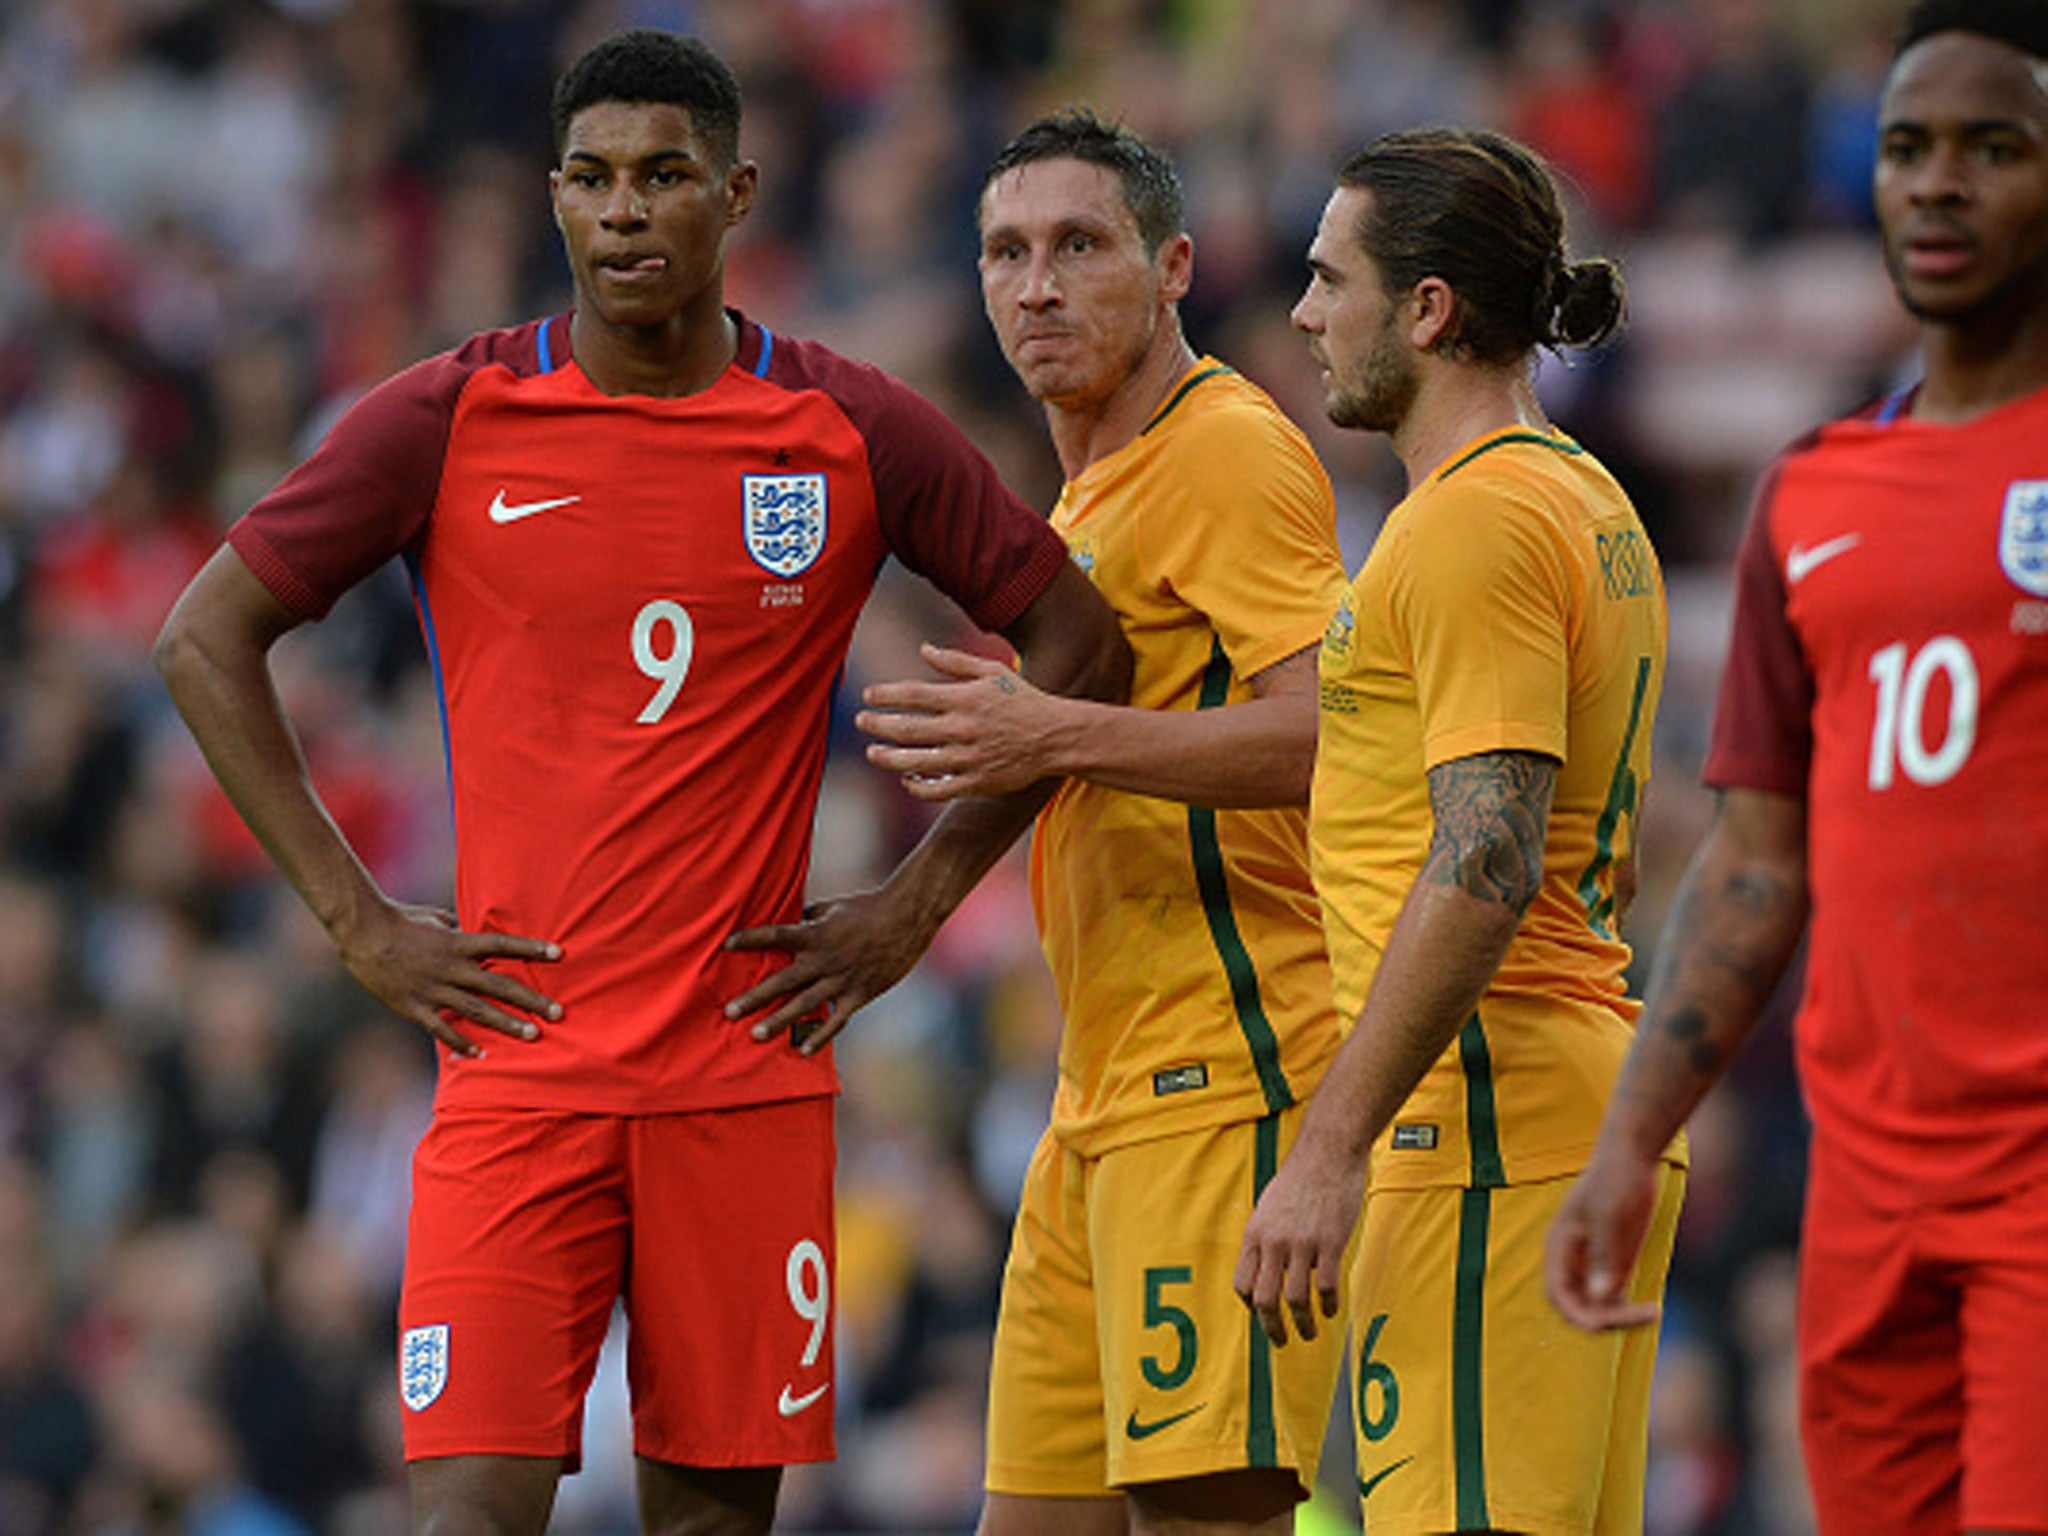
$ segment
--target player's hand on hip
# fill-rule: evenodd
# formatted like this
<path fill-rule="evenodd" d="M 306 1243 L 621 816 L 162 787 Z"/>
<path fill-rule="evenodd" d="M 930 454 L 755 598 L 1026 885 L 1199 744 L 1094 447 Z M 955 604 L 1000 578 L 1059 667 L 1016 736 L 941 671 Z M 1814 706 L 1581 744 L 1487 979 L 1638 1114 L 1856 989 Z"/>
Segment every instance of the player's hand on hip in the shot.
<path fill-rule="evenodd" d="M 503 959 L 550 963 L 561 958 L 560 947 L 550 941 L 513 934 L 463 931 L 453 914 L 441 908 L 386 901 L 335 940 L 345 965 L 362 985 L 394 1012 L 415 1022 L 458 1056 L 476 1057 L 485 1049 L 461 1023 L 523 1041 L 538 1038 L 537 1018 L 551 1022 L 562 1018 L 562 1005 L 512 976 L 489 968 L 488 961 Z"/>
<path fill-rule="evenodd" d="M 1550 1229 L 1545 1250 L 1545 1286 L 1554 1305 L 1570 1323 L 1591 1332 L 1649 1325 L 1658 1319 L 1661 1310 L 1655 1301 L 1632 1301 L 1628 1294 L 1628 1283 L 1655 1205 L 1657 1163 L 1644 1161 L 1603 1141 L 1568 1193 Z"/>
<path fill-rule="evenodd" d="M 1247 1226 L 1233 1286 L 1252 1311 L 1268 1339 L 1277 1347 L 1288 1342 L 1288 1317 L 1301 1339 L 1312 1340 L 1318 1333 L 1318 1307 L 1322 1318 L 1337 1316 L 1344 1282 L 1345 1257 L 1363 1200 L 1365 1170 L 1303 1156 L 1299 1146 L 1260 1196 Z"/>
<path fill-rule="evenodd" d="M 1049 756 L 1065 703 L 1031 684 L 1009 665 L 963 651 L 927 644 L 920 651 L 945 680 L 937 682 L 905 681 L 870 685 L 863 692 L 863 707 L 854 718 L 857 728 L 874 739 L 865 751 L 869 762 L 900 775 L 907 791 L 921 800 L 942 801 L 969 795 L 999 795 L 1029 786 L 1056 772 Z"/>
<path fill-rule="evenodd" d="M 837 1035 L 857 1010 L 890 988 L 911 969 L 930 941 L 931 933 L 912 922 L 884 890 L 876 890 L 811 905 L 800 923 L 762 926 L 733 933 L 723 945 L 729 951 L 783 951 L 790 960 L 724 1006 L 725 1017 L 736 1021 L 769 1008 L 773 1010 L 750 1027 L 754 1039 L 765 1042 L 786 1031 L 802 1054 L 813 1055 Z"/>

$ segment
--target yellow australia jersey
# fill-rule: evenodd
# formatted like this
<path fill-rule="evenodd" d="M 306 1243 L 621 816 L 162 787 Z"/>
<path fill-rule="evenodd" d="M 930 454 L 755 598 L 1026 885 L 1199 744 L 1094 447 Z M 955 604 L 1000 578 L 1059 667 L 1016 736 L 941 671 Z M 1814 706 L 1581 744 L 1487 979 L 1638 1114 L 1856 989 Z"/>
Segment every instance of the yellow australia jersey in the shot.
<path fill-rule="evenodd" d="M 1032 845 L 1032 888 L 1041 937 L 1065 1017 L 1052 1133 L 1082 1155 L 1182 1130 L 1259 1117 L 1303 1098 L 1332 1057 L 1341 1036 L 1308 861 L 1305 809 L 1214 810 L 1068 780 L 1041 815 Z M 1117 614 L 1136 658 L 1130 704 L 1156 710 L 1205 710 L 1250 699 L 1249 677 L 1317 643 L 1344 584 L 1329 481 L 1304 436 L 1257 386 L 1207 357 L 1185 376 L 1139 436 L 1068 483 L 1051 520 Z"/>
<path fill-rule="evenodd" d="M 1393 510 L 1327 628 L 1320 657 L 1321 728 L 1312 806 L 1313 861 L 1332 958 L 1337 1003 L 1348 1025 L 1358 1017 L 1397 914 L 1420 872 L 1434 827 L 1425 774 L 1445 762 L 1502 749 L 1541 753 L 1559 763 L 1544 852 L 1543 882 L 1475 1016 L 1424 1078 L 1373 1151 L 1373 1188 L 1516 1183 L 1574 1172 L 1588 1155 L 1641 1005 L 1626 994 L 1619 905 L 1632 885 L 1638 809 L 1649 774 L 1652 727 L 1664 670 L 1667 619 L 1661 570 L 1627 495 L 1595 459 L 1566 436 L 1510 428 L 1468 443 Z"/>

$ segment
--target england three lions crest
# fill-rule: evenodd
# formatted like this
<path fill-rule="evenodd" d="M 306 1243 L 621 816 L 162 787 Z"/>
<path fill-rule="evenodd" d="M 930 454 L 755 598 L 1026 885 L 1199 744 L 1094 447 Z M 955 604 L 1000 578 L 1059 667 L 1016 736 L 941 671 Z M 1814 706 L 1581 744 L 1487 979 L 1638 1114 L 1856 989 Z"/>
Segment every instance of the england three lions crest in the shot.
<path fill-rule="evenodd" d="M 2016 481 L 2008 485 L 2000 527 L 1999 552 L 2001 567 L 2012 581 L 2031 594 L 2048 597 L 2048 481 Z"/>
<path fill-rule="evenodd" d="M 416 1412 L 423 1411 L 439 1398 L 447 1383 L 449 1360 L 449 1326 L 444 1323 L 409 1329 L 403 1335 L 400 1348 L 400 1382 L 402 1399 L 406 1407 Z"/>
<path fill-rule="evenodd" d="M 746 475 L 742 476 L 744 533 L 747 550 L 756 563 L 777 577 L 790 578 L 811 567 L 823 550 L 827 529 L 827 484 L 824 474 Z"/>

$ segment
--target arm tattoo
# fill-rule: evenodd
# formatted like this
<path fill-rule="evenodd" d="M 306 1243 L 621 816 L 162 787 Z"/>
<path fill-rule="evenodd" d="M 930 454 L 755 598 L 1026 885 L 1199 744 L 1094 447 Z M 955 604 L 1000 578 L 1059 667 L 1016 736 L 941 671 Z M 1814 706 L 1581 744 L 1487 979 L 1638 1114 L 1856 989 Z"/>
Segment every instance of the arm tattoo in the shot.
<path fill-rule="evenodd" d="M 1764 866 L 1696 870 L 1680 887 L 1653 964 L 1647 990 L 1652 1002 L 1646 1018 L 1677 1050 L 1667 1070 L 1707 1082 L 1719 1076 L 1776 989 L 1803 926 L 1804 904 L 1800 891 L 1781 873 Z"/>
<path fill-rule="evenodd" d="M 1557 766 L 1548 756 L 1504 750 L 1456 760 L 1432 769 L 1427 776 L 1435 826 L 1424 876 L 1483 900 L 1525 911 L 1540 887 L 1545 837 Z"/>
<path fill-rule="evenodd" d="M 1712 1076 L 1718 1072 L 1723 1062 L 1724 1051 L 1711 1037 L 1705 1016 L 1696 1008 L 1680 1007 L 1664 1021 L 1663 1030 L 1685 1052 L 1687 1063 L 1693 1073 L 1700 1076 Z"/>

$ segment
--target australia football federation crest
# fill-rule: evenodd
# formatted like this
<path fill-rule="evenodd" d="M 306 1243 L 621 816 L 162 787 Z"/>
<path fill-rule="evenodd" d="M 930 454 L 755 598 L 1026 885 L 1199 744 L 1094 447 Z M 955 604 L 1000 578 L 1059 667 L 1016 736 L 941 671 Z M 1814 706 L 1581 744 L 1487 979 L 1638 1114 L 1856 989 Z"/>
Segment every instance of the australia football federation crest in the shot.
<path fill-rule="evenodd" d="M 400 1382 L 402 1399 L 406 1407 L 416 1412 L 423 1411 L 439 1398 L 447 1383 L 449 1354 L 449 1326 L 444 1323 L 407 1329 L 403 1336 L 400 1350 Z"/>
<path fill-rule="evenodd" d="M 794 577 L 812 565 L 823 550 L 827 528 L 827 481 L 822 473 L 742 476 L 744 533 L 748 553 L 760 566 L 780 578 Z"/>
<path fill-rule="evenodd" d="M 1348 659 L 1354 643 L 1356 625 L 1351 592 L 1346 592 L 1327 622 L 1322 644 L 1323 650 L 1336 659 Z"/>
<path fill-rule="evenodd" d="M 2013 582 L 2030 593 L 2048 597 L 2048 481 L 2014 481 L 2007 488 L 2000 529 L 1999 550 L 2001 567 Z"/>

